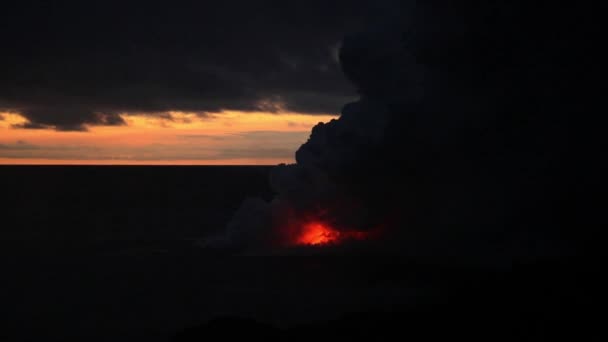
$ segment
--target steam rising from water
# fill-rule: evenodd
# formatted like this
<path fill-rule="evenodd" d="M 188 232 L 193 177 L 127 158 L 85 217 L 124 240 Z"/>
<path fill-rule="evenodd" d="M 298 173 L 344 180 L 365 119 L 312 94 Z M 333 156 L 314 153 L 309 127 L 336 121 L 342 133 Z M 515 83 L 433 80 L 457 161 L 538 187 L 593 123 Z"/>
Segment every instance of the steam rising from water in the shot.
<path fill-rule="evenodd" d="M 344 105 L 340 118 L 314 126 L 308 141 L 296 152 L 296 164 L 278 166 L 272 172 L 270 182 L 276 196 L 271 202 L 248 198 L 229 223 L 225 234 L 217 240 L 238 249 L 261 249 L 289 246 L 312 226 L 319 231 L 306 238 L 309 244 L 335 245 L 345 236 L 382 241 L 382 248 L 418 256 L 489 258 L 496 256 L 515 258 L 549 253 L 561 247 L 560 226 L 565 224 L 560 209 L 566 201 L 564 174 L 568 107 L 562 102 L 568 89 L 555 79 L 570 61 L 562 48 L 569 36 L 551 7 L 533 7 L 529 5 L 452 3 L 440 6 L 432 1 L 417 6 L 413 15 L 364 33 L 355 34 L 345 38 L 340 51 L 340 60 L 344 74 L 359 88 L 360 100 Z M 542 15 L 546 25 L 537 25 Z"/>

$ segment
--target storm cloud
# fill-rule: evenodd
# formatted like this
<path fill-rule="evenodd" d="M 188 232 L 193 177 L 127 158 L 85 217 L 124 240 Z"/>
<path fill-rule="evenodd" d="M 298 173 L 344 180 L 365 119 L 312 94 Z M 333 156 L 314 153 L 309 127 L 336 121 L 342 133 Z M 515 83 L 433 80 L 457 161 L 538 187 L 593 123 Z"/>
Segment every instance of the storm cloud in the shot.
<path fill-rule="evenodd" d="M 0 19 L 0 38 L 3 52 L 0 56 L 0 108 L 21 113 L 31 122 L 18 128 L 43 128 L 54 127 L 59 130 L 84 130 L 86 125 L 121 125 L 125 123 L 118 114 L 126 112 L 161 114 L 168 111 L 217 112 L 224 110 L 255 111 L 259 110 L 333 114 L 338 113 L 343 103 L 351 100 L 355 92 L 341 74 L 336 55 L 339 44 L 345 33 L 365 27 L 377 13 L 385 12 L 385 1 L 370 3 L 362 1 L 320 1 L 294 2 L 281 1 L 166 2 L 162 1 L 128 2 L 108 1 L 84 4 L 78 1 L 33 1 L 4 4 Z"/>

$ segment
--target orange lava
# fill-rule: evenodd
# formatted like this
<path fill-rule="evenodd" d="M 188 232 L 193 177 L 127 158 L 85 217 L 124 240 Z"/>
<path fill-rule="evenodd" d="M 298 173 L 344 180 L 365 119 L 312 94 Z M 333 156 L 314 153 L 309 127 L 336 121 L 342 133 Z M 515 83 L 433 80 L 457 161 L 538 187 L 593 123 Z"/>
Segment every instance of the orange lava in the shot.
<path fill-rule="evenodd" d="M 340 232 L 333 229 L 326 224 L 319 222 L 311 222 L 304 225 L 302 230 L 300 234 L 297 238 L 296 243 L 302 245 L 325 245 L 335 243 L 339 240 L 340 236 Z"/>
<path fill-rule="evenodd" d="M 361 240 L 365 240 L 372 237 L 371 232 L 357 231 L 341 231 L 334 228 L 326 222 L 316 221 L 311 221 L 302 225 L 301 228 L 295 236 L 295 240 L 292 240 L 295 245 L 319 246 L 328 245 L 335 245 L 346 241 Z"/>

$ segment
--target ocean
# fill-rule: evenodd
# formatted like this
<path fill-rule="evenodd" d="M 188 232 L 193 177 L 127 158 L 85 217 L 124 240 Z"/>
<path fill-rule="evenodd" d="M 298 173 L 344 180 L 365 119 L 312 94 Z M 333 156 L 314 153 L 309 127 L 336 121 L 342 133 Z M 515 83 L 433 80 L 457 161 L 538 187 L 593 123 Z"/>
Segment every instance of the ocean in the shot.
<path fill-rule="evenodd" d="M 446 339 L 457 336 L 480 341 L 549 340 L 566 337 L 576 340 L 595 317 L 585 303 L 593 303 L 592 292 L 582 280 L 595 273 L 581 263 L 547 262 L 493 269 L 427 264 L 394 255 L 343 254 L 339 248 L 332 253 L 295 253 L 256 256 L 210 252 L 201 246 L 200 240 L 221 231 L 245 198 L 253 196 L 270 199 L 273 195 L 268 183 L 269 167 L 21 166 L 0 166 L 0 341 L 192 341 L 217 340 L 218 333 L 228 341 L 244 334 L 251 338 L 274 336 L 273 341 L 293 340 L 306 341 L 323 336 L 333 336 L 340 340 L 388 340 L 396 334 L 413 340 Z"/>
<path fill-rule="evenodd" d="M 97 243 L 118 242 L 126 248 L 129 243 L 139 245 L 143 242 L 175 242 L 202 236 L 222 228 L 246 196 L 271 197 L 271 192 L 268 185 L 268 167 L 246 166 L 241 167 L 223 166 L 200 167 L 144 166 L 0 166 L 0 181 L 3 227 L 0 231 L 0 237 L 5 241 L 36 243 L 41 242 L 43 246 L 36 246 L 46 251 L 59 252 L 68 248 L 94 248 Z"/>
<path fill-rule="evenodd" d="M 202 238 L 221 231 L 244 199 L 250 195 L 269 199 L 273 196 L 268 184 L 269 167 L 247 166 L 174 167 L 168 166 L 0 166 L 1 207 L 0 251 L 2 275 L 0 340 L 167 341 L 178 332 L 212 318 L 225 315 L 251 318 L 280 326 L 334 318 L 342 313 L 364 310 L 376 306 L 391 306 L 401 294 L 393 283 L 368 285 L 364 262 L 340 258 L 312 257 L 245 257 L 208 254 L 198 243 Z M 377 264 L 367 268 L 378 273 Z"/>
<path fill-rule="evenodd" d="M 21 337 L 42 338 L 81 337 L 90 340 L 131 340 L 137 336 L 155 337 L 169 335 L 189 322 L 193 324 L 210 313 L 209 303 L 201 303 L 209 277 L 209 269 L 202 266 L 201 248 L 195 243 L 198 239 L 221 230 L 246 196 L 259 196 L 267 198 L 271 195 L 267 180 L 269 167 L 239 167 L 51 166 L 0 166 L 0 254 L 3 267 L 3 289 L 0 293 L 0 311 L 5 318 L 2 333 L 11 331 Z"/>

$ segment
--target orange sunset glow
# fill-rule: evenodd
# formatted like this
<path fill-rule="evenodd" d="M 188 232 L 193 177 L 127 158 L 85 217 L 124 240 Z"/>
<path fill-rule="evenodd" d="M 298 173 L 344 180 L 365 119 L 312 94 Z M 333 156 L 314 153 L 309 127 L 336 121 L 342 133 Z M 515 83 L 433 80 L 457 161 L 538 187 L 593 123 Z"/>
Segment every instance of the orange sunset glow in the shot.
<path fill-rule="evenodd" d="M 177 111 L 158 115 L 127 113 L 120 115 L 127 125 L 119 126 L 87 126 L 87 131 L 66 132 L 49 129 L 24 129 L 14 127 L 28 122 L 26 118 L 16 113 L 0 113 L 0 164 L 126 165 L 262 165 L 294 162 L 294 152 L 308 138 L 311 128 L 319 122 L 327 122 L 337 116 L 331 115 L 308 115 L 296 113 L 280 113 L 226 111 L 202 115 Z"/>

